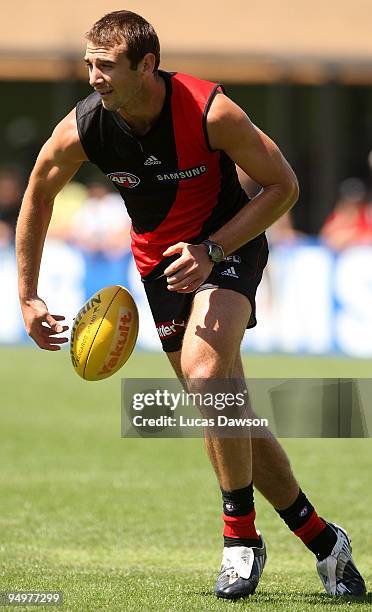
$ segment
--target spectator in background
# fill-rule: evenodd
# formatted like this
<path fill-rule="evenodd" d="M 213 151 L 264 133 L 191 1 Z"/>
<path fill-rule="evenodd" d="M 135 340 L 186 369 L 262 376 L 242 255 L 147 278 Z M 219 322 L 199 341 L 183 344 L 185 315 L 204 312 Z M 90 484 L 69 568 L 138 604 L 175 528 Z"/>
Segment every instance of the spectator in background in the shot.
<path fill-rule="evenodd" d="M 350 246 L 358 244 L 372 244 L 372 216 L 367 203 L 367 192 L 365 184 L 358 178 L 352 177 L 343 181 L 339 187 L 339 199 L 335 206 L 334 210 L 326 220 L 320 234 L 321 239 L 331 248 L 335 250 L 341 250 Z"/>
<path fill-rule="evenodd" d="M 10 245 L 14 243 L 15 233 L 15 229 L 19 211 L 23 195 L 24 187 L 22 179 L 17 170 L 4 169 L 0 169 L 0 247 Z"/>
<path fill-rule="evenodd" d="M 48 234 L 48 239 L 52 239 L 70 242 L 72 239 L 74 224 L 74 217 L 87 197 L 87 188 L 82 184 L 76 181 L 73 181 L 66 185 L 56 197 L 54 203 L 53 212 Z"/>
<path fill-rule="evenodd" d="M 109 186 L 102 182 L 91 182 L 87 187 L 87 198 L 74 216 L 71 239 L 74 244 L 86 252 L 91 253 L 102 253 L 112 258 L 119 258 L 128 252 L 130 248 L 130 229 L 131 223 L 120 195 L 112 192 Z"/>

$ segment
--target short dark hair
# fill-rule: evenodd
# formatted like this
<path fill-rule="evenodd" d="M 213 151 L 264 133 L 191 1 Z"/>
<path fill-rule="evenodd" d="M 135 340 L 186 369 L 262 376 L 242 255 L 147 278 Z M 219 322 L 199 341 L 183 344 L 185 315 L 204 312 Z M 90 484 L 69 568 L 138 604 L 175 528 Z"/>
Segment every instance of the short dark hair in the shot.
<path fill-rule="evenodd" d="M 127 45 L 127 49 L 126 54 L 130 62 L 131 69 L 136 70 L 139 63 L 147 52 L 155 55 L 155 62 L 154 71 L 157 71 L 160 63 L 160 46 L 158 37 L 152 25 L 139 15 L 133 12 L 125 10 L 119 10 L 105 15 L 95 23 L 86 34 L 86 38 L 94 44 L 106 47 L 110 47 L 116 44 L 121 44 L 125 41 Z"/>

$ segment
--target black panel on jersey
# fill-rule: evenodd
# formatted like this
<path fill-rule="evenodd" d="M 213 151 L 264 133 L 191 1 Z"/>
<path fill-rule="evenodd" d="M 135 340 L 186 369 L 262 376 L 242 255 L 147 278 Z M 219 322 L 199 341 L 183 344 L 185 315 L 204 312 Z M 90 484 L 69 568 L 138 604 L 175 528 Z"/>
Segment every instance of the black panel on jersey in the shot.
<path fill-rule="evenodd" d="M 207 129 L 207 116 L 211 105 L 219 89 L 222 93 L 226 93 L 224 88 L 221 84 L 217 83 L 214 88 L 206 105 L 203 114 L 203 130 L 207 146 L 210 151 L 214 151 L 213 150 L 210 145 L 208 132 Z"/>
<path fill-rule="evenodd" d="M 151 155 L 162 161 L 162 168 L 168 168 L 172 171 L 178 168 L 177 153 L 170 104 L 172 87 L 170 74 L 160 71 L 160 75 L 166 82 L 166 95 L 162 111 L 155 125 L 143 136 L 137 135 L 116 111 L 106 111 L 102 105 L 100 95 L 95 92 L 77 104 L 76 114 L 79 136 L 83 147 L 90 161 L 97 165 L 106 175 L 118 172 L 125 172 L 136 176 L 141 172 L 141 181 L 135 189 L 129 189 L 116 183 L 114 185 L 122 197 L 133 223 L 134 230 L 139 234 L 153 231 L 166 217 L 175 201 L 179 181 L 165 182 L 160 187 L 156 177 L 158 169 L 157 165 L 145 166 L 145 162 Z"/>

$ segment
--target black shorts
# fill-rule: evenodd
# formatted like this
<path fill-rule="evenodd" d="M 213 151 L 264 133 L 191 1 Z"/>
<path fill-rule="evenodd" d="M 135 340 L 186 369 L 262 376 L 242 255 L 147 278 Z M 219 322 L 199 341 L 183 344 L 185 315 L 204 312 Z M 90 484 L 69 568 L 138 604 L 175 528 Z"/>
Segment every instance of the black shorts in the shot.
<path fill-rule="evenodd" d="M 145 290 L 164 352 L 171 352 L 180 350 L 195 293 L 210 288 L 220 288 L 233 290 L 246 296 L 251 304 L 252 312 L 246 328 L 250 328 L 256 325 L 256 311 L 255 300 L 256 292 L 268 259 L 268 247 L 266 237 L 262 234 L 227 257 L 221 263 L 214 265 L 211 273 L 204 283 L 194 292 L 185 294 L 168 291 L 166 278 L 163 274 L 164 269 L 177 257 L 168 258 L 160 264 L 147 276 L 143 280 Z"/>

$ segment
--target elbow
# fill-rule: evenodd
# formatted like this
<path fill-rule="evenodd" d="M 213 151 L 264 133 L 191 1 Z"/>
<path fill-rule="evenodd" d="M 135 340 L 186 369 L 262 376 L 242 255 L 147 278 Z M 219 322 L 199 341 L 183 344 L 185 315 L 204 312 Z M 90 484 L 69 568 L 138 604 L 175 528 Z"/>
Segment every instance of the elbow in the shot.
<path fill-rule="evenodd" d="M 300 189 L 298 181 L 296 177 L 294 179 L 294 197 L 292 206 L 294 206 L 297 202 L 299 198 L 300 194 Z"/>
<path fill-rule="evenodd" d="M 288 180 L 285 186 L 285 192 L 286 210 L 289 210 L 295 205 L 299 198 L 300 192 L 299 185 L 297 179 L 295 175 L 292 175 Z"/>

